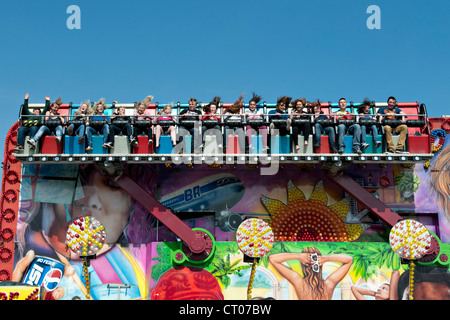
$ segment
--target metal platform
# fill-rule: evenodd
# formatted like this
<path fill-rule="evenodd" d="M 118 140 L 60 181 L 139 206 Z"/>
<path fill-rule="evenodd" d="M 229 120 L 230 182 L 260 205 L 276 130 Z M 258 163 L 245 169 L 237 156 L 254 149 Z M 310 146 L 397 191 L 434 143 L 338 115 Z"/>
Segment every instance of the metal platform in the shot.
<path fill-rule="evenodd" d="M 166 163 L 173 164 L 261 164 L 269 164 L 274 162 L 283 163 L 310 163 L 331 162 L 376 163 L 382 164 L 389 163 L 425 163 L 433 157 L 433 154 L 400 154 L 396 153 L 370 154 L 361 154 L 359 155 L 355 153 L 339 154 L 332 153 L 328 154 L 228 154 L 41 154 L 37 153 L 33 154 L 26 154 L 14 153 L 15 158 L 24 163 L 45 163 L 49 162 L 62 163 L 90 163 L 103 162 L 107 161 L 111 162 L 115 161 L 132 163 L 153 164 Z"/>

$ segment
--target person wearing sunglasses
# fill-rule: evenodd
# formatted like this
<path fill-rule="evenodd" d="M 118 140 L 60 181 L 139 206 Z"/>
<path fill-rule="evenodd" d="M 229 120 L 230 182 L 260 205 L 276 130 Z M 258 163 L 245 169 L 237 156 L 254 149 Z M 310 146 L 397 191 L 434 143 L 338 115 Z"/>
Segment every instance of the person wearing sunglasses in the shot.
<path fill-rule="evenodd" d="M 335 289 L 338 284 L 347 274 L 353 261 L 352 256 L 341 254 L 322 256 L 319 250 L 315 247 L 305 247 L 301 253 L 285 253 L 273 254 L 269 256 L 269 261 L 272 265 L 294 288 L 299 300 L 331 300 Z M 341 264 L 338 268 L 324 279 L 322 275 L 322 271 L 323 265 L 327 262 L 333 262 Z M 297 260 L 300 262 L 303 276 L 287 266 L 283 263 L 291 260 Z"/>

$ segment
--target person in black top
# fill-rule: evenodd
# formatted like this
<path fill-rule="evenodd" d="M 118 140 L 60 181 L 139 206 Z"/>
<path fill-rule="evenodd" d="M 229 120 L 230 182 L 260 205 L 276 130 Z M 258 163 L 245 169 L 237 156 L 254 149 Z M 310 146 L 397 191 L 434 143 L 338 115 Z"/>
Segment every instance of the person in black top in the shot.
<path fill-rule="evenodd" d="M 63 127 L 65 124 L 65 118 L 58 112 L 60 107 L 62 103 L 61 96 L 57 100 L 50 105 L 50 110 L 46 112 L 44 123 L 39 129 L 36 134 L 28 139 L 27 143 L 29 144 L 31 149 L 35 148 L 38 141 L 43 137 L 52 134 L 56 135 L 56 142 L 61 143 L 63 132 Z"/>
<path fill-rule="evenodd" d="M 20 122 L 21 126 L 18 128 L 17 145 L 15 148 L 16 151 L 23 150 L 26 136 L 33 137 L 38 131 L 43 122 L 43 117 L 50 108 L 50 97 L 46 95 L 45 99 L 46 99 L 44 108 L 41 113 L 40 108 L 33 108 L 32 112 L 29 111 L 28 102 L 29 95 L 28 92 L 25 96 L 24 103 L 21 107 Z"/>
<path fill-rule="evenodd" d="M 290 134 L 291 120 L 289 114 L 287 113 L 287 109 L 292 99 L 292 98 L 287 96 L 283 96 L 278 98 L 276 108 L 275 110 L 270 110 L 268 114 L 269 114 L 269 118 L 270 126 L 269 124 L 270 131 L 270 135 L 273 136 L 275 135 L 275 129 L 278 129 L 278 135 L 283 136 Z M 275 120 L 276 124 L 272 121 Z"/>
<path fill-rule="evenodd" d="M 308 114 L 307 102 L 305 98 L 301 98 L 293 101 L 292 104 L 293 107 L 291 113 L 290 118 L 292 121 L 291 128 L 292 126 L 292 138 L 294 145 L 296 151 L 301 150 L 298 142 L 298 135 L 303 131 L 304 139 L 304 147 L 308 146 L 308 141 L 311 131 L 311 124 L 310 122 L 311 118 Z"/>
<path fill-rule="evenodd" d="M 179 114 L 179 129 L 180 129 L 178 134 L 180 135 L 180 130 L 182 135 L 188 131 L 192 137 L 192 150 L 199 150 L 203 147 L 202 143 L 202 139 L 200 135 L 200 131 L 202 114 L 200 110 L 197 107 L 198 101 L 194 98 L 190 98 L 188 108 L 183 110 Z M 179 137 L 179 141 L 183 141 L 182 136 Z M 194 142 L 197 147 L 199 148 L 194 148 Z"/>
<path fill-rule="evenodd" d="M 133 131 L 131 125 L 130 117 L 125 115 L 125 107 L 121 106 L 118 109 L 111 117 L 111 123 L 109 133 L 109 140 L 108 142 L 109 148 L 113 148 L 114 144 L 114 138 L 116 134 L 126 134 L 126 135 L 131 146 L 135 144 L 135 138 L 133 138 Z"/>

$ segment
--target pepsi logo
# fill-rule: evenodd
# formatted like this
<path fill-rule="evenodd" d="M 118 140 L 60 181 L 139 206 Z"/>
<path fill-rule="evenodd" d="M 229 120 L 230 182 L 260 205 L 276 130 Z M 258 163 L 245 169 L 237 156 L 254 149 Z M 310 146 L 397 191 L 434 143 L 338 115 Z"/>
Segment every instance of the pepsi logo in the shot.
<path fill-rule="evenodd" d="M 62 277 L 62 270 L 52 268 L 44 277 L 43 284 L 44 288 L 48 291 L 52 291 L 56 289 L 58 287 L 60 280 Z"/>

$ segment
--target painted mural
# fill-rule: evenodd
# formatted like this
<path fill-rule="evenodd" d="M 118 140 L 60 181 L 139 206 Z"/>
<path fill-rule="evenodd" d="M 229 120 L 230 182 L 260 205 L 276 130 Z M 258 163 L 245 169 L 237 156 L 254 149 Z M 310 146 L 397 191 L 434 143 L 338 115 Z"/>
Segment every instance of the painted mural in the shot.
<path fill-rule="evenodd" d="M 405 300 L 409 291 L 409 272 L 408 265 L 401 264 L 400 259 L 386 243 L 334 243 L 312 242 L 277 242 L 269 254 L 260 260 L 256 269 L 252 299 L 303 300 Z M 251 264 L 244 262 L 243 255 L 234 242 L 219 242 L 217 252 L 212 262 L 203 268 L 216 278 L 220 286 L 224 299 L 233 299 L 246 300 L 250 274 Z M 158 243 L 154 249 L 158 252 L 152 260 L 158 268 L 152 268 L 152 281 L 156 290 L 152 294 L 176 299 L 175 288 L 185 281 L 183 277 L 167 281 L 167 275 L 173 273 L 173 268 L 169 261 L 163 258 L 169 249 L 165 243 Z M 415 286 L 415 291 L 419 290 L 423 297 L 441 299 L 449 299 L 447 290 L 450 286 L 450 275 L 446 267 L 423 266 L 415 276 L 427 284 Z M 319 256 L 316 269 L 310 257 L 315 254 Z M 197 271 L 193 268 L 179 271 L 188 275 Z M 206 298 L 206 293 L 198 290 L 198 299 Z M 443 284 L 441 279 L 446 279 Z M 217 296 L 221 295 L 216 291 Z"/>
<path fill-rule="evenodd" d="M 241 222 L 248 218 L 258 218 L 269 222 L 276 236 L 276 242 L 269 254 L 260 259 L 256 268 L 252 297 L 285 300 L 308 299 L 403 299 L 408 289 L 408 265 L 402 264 L 387 242 L 388 230 L 341 189 L 326 178 L 320 165 L 284 165 L 275 176 L 261 176 L 257 167 L 243 165 L 215 167 L 203 166 L 125 165 L 125 173 L 190 226 L 208 230 L 217 242 L 214 258 L 205 265 L 175 265 L 170 259 L 170 251 L 179 245 L 179 239 L 131 197 L 103 175 L 92 165 L 52 165 L 23 165 L 20 192 L 20 204 L 16 238 L 14 281 L 18 282 L 35 254 L 55 259 L 65 264 L 64 274 L 58 287 L 51 293 L 55 299 L 85 299 L 86 285 L 83 280 L 82 262 L 71 256 L 64 242 L 68 224 L 79 216 L 95 216 L 107 229 L 106 245 L 91 262 L 89 269 L 91 299 L 246 299 L 251 265 L 245 262 L 235 242 L 235 233 Z M 351 165 L 344 171 L 366 189 L 404 217 L 418 220 L 441 239 L 441 250 L 449 252 L 450 229 L 448 192 L 450 145 L 448 140 L 429 165 L 387 164 Z M 425 297 L 431 297 L 430 292 L 441 295 L 436 298 L 450 298 L 440 293 L 450 286 L 447 263 L 439 266 L 421 266 L 417 268 L 423 279 L 417 289 Z"/>

